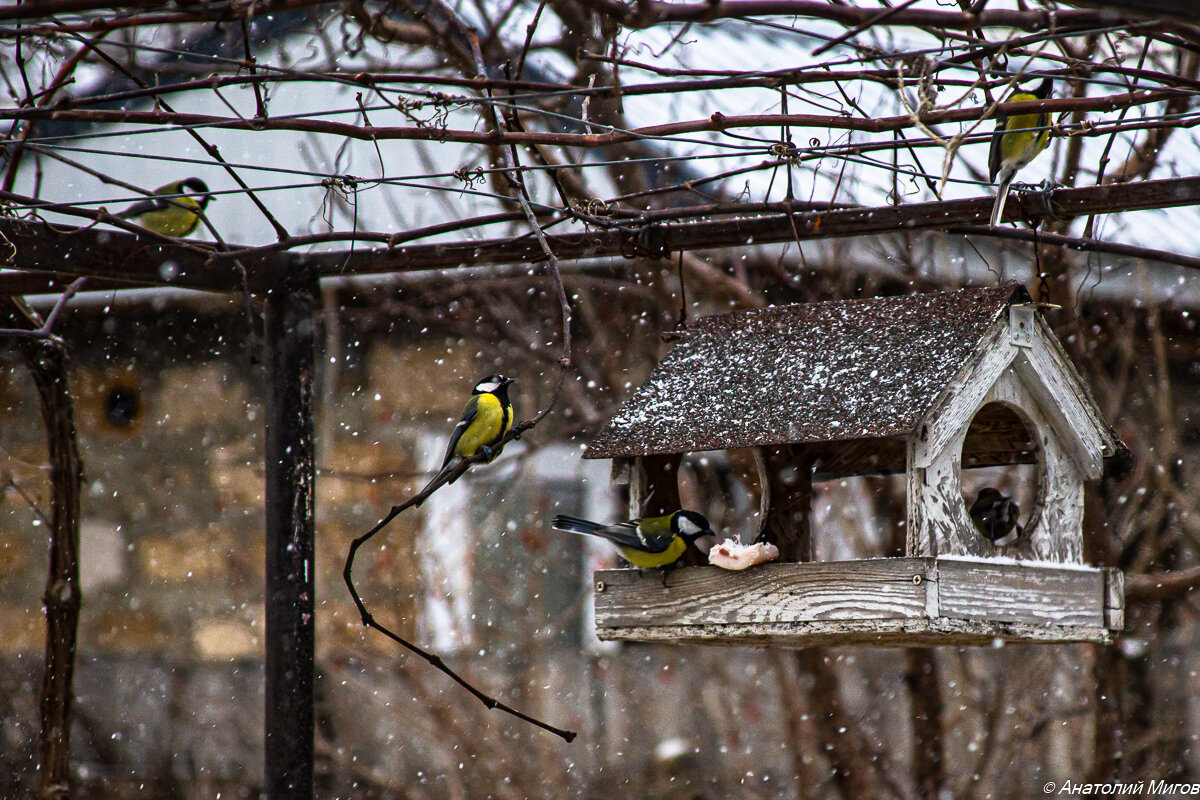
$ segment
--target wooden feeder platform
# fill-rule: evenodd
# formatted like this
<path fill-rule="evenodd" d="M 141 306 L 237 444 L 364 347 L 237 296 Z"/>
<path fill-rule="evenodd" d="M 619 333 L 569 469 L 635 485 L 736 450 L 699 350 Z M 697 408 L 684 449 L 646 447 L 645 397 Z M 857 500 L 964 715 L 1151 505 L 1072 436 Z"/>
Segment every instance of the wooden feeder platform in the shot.
<path fill-rule="evenodd" d="M 1001 642 L 1109 642 L 1124 623 L 1123 577 L 1120 570 L 996 559 L 905 557 L 833 562 L 771 563 L 739 572 L 706 566 L 677 568 L 668 573 L 665 589 L 659 572 L 624 569 L 597 571 L 594 585 L 596 632 L 599 639 L 651 643 L 688 643 L 795 648 L 824 645 L 994 645 Z"/>

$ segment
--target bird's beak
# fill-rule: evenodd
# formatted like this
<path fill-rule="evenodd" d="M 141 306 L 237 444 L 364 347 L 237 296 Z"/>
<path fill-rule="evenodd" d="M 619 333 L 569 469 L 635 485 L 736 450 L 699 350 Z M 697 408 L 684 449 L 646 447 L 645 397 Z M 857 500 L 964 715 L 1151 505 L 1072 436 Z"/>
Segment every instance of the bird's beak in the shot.
<path fill-rule="evenodd" d="M 506 378 L 503 380 L 503 384 L 506 385 L 511 384 L 516 382 L 516 379 L 512 378 Z"/>

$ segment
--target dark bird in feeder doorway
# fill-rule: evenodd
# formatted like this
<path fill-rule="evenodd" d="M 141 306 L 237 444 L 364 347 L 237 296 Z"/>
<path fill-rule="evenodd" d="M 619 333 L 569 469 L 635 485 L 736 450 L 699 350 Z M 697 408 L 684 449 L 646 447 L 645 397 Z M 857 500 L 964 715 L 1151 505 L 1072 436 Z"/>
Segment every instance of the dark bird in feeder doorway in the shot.
<path fill-rule="evenodd" d="M 1014 544 L 1024 532 L 1019 522 L 1020 509 L 1018 504 L 995 488 L 988 487 L 982 489 L 969 511 L 972 521 L 981 534 L 991 541 L 994 546 L 1005 547 Z"/>
<path fill-rule="evenodd" d="M 194 176 L 183 180 L 171 182 L 154 190 L 154 195 L 134 204 L 116 215 L 152 231 L 166 236 L 185 237 L 196 231 L 200 224 L 202 215 L 208 203 L 213 199 L 205 182 Z"/>
<path fill-rule="evenodd" d="M 478 381 L 449 440 L 441 469 L 425 488 L 438 485 L 464 460 L 482 453 L 489 463 L 499 456 L 502 448 L 502 440 L 512 426 L 514 417 L 513 407 L 508 396 L 508 386 L 516 380 L 494 373 Z"/>
<path fill-rule="evenodd" d="M 710 524 L 704 516 L 694 511 L 682 510 L 667 515 L 643 518 L 607 525 L 567 515 L 557 515 L 551 525 L 555 530 L 598 536 L 613 543 L 621 557 L 638 569 L 664 568 L 675 564 L 684 554 L 689 544 L 704 536 L 713 535 Z"/>
<path fill-rule="evenodd" d="M 1046 111 L 1000 118 L 992 137 L 989 158 L 989 179 L 998 183 L 990 224 L 994 227 L 1001 223 L 1010 185 L 1017 172 L 1026 166 L 1047 147 L 1049 139 L 1049 116 Z M 1032 91 L 1019 88 L 1006 98 L 1006 102 L 1024 102 L 1045 99 L 1049 96 L 1053 82 L 1051 78 L 1046 78 Z"/>

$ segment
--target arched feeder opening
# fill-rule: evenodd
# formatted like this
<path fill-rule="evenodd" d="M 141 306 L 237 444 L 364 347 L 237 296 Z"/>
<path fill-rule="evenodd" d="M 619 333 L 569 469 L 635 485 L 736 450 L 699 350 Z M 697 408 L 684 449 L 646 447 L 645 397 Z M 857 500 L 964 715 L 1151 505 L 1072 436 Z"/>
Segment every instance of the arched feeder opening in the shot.
<path fill-rule="evenodd" d="M 990 402 L 981 407 L 972 420 L 964 437 L 961 455 L 961 488 L 963 501 L 978 535 L 993 544 L 999 553 L 1028 541 L 1035 533 L 1041 518 L 1046 496 L 1045 458 L 1032 427 L 1017 409 L 1002 402 Z M 1014 525 L 1010 531 L 1006 523 Z M 993 541 L 999 533 L 998 543 Z"/>

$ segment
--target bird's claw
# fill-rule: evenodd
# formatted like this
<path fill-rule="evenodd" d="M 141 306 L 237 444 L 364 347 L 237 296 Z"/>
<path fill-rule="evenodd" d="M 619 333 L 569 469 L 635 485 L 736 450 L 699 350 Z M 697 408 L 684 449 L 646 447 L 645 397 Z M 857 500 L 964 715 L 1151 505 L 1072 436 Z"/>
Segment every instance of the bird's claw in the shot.
<path fill-rule="evenodd" d="M 1009 187 L 1011 191 L 1015 191 L 1023 193 L 1032 193 L 1036 192 L 1043 193 L 1047 193 L 1059 188 L 1059 184 L 1050 177 L 1038 183 L 1013 182 Z"/>
<path fill-rule="evenodd" d="M 1027 190 L 1033 193 L 1037 193 L 1042 202 L 1045 215 L 1049 220 L 1060 220 L 1064 218 L 1058 214 L 1053 207 L 1052 196 L 1053 191 L 1058 188 L 1058 184 L 1051 178 L 1047 178 L 1040 183 L 1032 186 Z"/>

